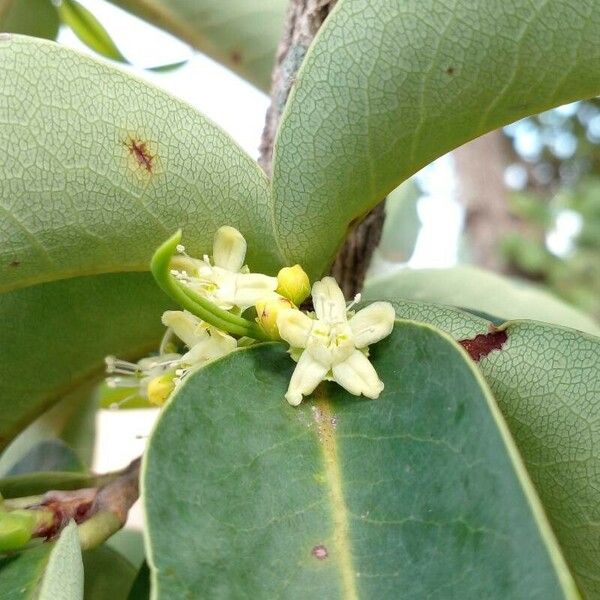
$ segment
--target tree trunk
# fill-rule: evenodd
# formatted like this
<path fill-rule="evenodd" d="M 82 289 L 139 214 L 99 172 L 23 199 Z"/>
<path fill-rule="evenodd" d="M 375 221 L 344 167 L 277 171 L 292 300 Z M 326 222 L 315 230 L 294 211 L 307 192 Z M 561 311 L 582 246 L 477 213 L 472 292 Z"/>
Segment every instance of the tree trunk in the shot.
<path fill-rule="evenodd" d="M 504 181 L 504 172 L 511 160 L 506 141 L 501 131 L 497 129 L 458 148 L 453 153 L 458 184 L 458 195 L 466 210 L 466 233 L 473 262 L 484 268 L 499 272 L 506 272 L 507 266 L 500 253 L 500 242 L 504 236 L 515 229 L 515 223 L 509 211 L 507 190 Z"/>
<path fill-rule="evenodd" d="M 271 104 L 267 112 L 266 121 L 261 140 L 259 163 L 268 175 L 271 176 L 273 144 L 282 113 L 298 70 L 312 40 L 334 6 L 336 0 L 290 0 L 282 38 L 278 50 L 272 79 Z M 331 270 L 347 298 L 352 298 L 361 290 L 372 255 L 380 240 L 384 217 L 383 201 L 361 221 L 350 230 L 345 243 L 335 260 Z"/>

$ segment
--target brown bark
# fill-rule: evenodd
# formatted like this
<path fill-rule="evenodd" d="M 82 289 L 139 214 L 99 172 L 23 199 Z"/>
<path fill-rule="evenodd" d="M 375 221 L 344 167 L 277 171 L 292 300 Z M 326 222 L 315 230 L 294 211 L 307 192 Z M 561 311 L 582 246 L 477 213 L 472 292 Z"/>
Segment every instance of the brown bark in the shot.
<path fill-rule="evenodd" d="M 56 538 L 72 518 L 80 527 L 80 540 L 84 549 L 97 546 L 123 526 L 126 522 L 129 510 L 139 497 L 139 478 L 141 458 L 137 458 L 121 471 L 97 478 L 102 483 L 96 487 L 85 488 L 71 491 L 48 491 L 36 501 L 22 506 L 20 499 L 6 501 L 7 505 L 16 508 L 23 508 L 42 513 L 48 517 L 41 520 L 42 525 L 34 531 L 34 536 L 49 539 Z"/>
<path fill-rule="evenodd" d="M 458 182 L 458 195 L 466 210 L 466 233 L 473 262 L 479 266 L 499 272 L 506 272 L 507 266 L 500 253 L 500 245 L 502 238 L 515 229 L 515 223 L 509 211 L 508 192 L 504 183 L 504 172 L 510 161 L 510 155 L 506 140 L 501 131 L 497 130 L 489 133 L 466 144 L 455 150 L 453 154 Z"/>
<path fill-rule="evenodd" d="M 286 18 L 283 35 L 277 52 L 276 63 L 273 73 L 271 93 L 271 104 L 267 112 L 260 148 L 259 163 L 270 177 L 271 171 L 273 145 L 283 110 L 298 70 L 311 42 L 322 24 L 335 5 L 336 0 L 291 0 Z M 360 291 L 373 253 L 380 240 L 384 218 L 383 201 L 360 222 L 350 229 L 345 243 L 339 252 L 330 271 L 337 280 L 347 298 L 352 298 Z"/>
<path fill-rule="evenodd" d="M 335 5 L 336 0 L 291 0 L 287 11 L 282 38 L 278 48 L 272 77 L 271 94 L 271 103 L 267 111 L 265 124 L 260 145 L 260 156 L 258 162 L 269 176 L 271 175 L 272 154 L 275 137 L 286 102 L 297 73 L 309 47 L 317 32 Z"/>

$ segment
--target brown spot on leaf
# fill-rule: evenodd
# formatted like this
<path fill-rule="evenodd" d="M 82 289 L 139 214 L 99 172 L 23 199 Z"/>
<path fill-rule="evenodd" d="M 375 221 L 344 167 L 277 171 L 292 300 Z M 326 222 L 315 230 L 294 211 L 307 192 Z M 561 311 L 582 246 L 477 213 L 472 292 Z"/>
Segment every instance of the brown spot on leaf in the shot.
<path fill-rule="evenodd" d="M 328 557 L 328 553 L 327 548 L 323 545 L 318 545 L 314 547 L 313 548 L 311 552 L 312 555 L 319 560 L 323 560 L 327 558 Z"/>
<path fill-rule="evenodd" d="M 242 56 L 241 52 L 235 50 L 231 52 L 230 57 L 231 60 L 233 64 L 238 65 L 242 62 Z"/>
<path fill-rule="evenodd" d="M 129 152 L 134 158 L 139 166 L 150 173 L 153 169 L 154 156 L 150 154 L 147 142 L 133 138 L 129 138 L 124 144 L 127 148 Z"/>
<path fill-rule="evenodd" d="M 508 338 L 507 332 L 504 330 L 500 331 L 495 329 L 486 334 L 478 334 L 475 338 L 471 339 L 460 340 L 458 343 L 464 348 L 473 360 L 478 361 L 485 357 L 491 352 L 495 350 L 501 350 Z"/>
<path fill-rule="evenodd" d="M 16 268 L 20 266 L 21 262 L 17 260 L 14 260 L 9 263 L 9 267 L 14 268 Z"/>
<path fill-rule="evenodd" d="M 446 74 L 451 76 L 455 74 L 455 68 L 451 66 L 449 66 L 446 70 Z"/>

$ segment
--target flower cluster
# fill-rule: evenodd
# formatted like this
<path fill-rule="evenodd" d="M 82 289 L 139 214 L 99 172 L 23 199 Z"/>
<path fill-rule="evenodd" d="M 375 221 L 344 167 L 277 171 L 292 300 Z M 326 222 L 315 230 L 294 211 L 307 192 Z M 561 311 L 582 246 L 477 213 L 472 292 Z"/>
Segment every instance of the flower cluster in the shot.
<path fill-rule="evenodd" d="M 177 233 L 155 252 L 151 267 L 157 282 L 184 309 L 164 312 L 161 320 L 167 328 L 158 353 L 135 363 L 110 357 L 106 359 L 109 387 L 132 388 L 133 395 L 142 396 L 155 405 L 163 405 L 177 386 L 189 372 L 231 352 L 240 346 L 267 340 L 277 340 L 289 343 L 289 353 L 297 362 L 285 398 L 295 407 L 324 380 L 334 381 L 353 394 L 377 399 L 384 386 L 368 358 L 368 346 L 390 334 L 395 318 L 394 308 L 387 302 L 377 302 L 355 313 L 352 309 L 358 298 L 348 306 L 339 287 L 333 277 L 326 277 L 312 286 L 313 311 L 304 311 L 299 308 L 311 292 L 308 276 L 299 265 L 283 268 L 276 277 L 251 272 L 244 266 L 247 247 L 244 237 L 235 228 L 226 226 L 215 233 L 212 259 L 206 255 L 201 259 L 191 258 L 180 243 L 181 233 Z"/>

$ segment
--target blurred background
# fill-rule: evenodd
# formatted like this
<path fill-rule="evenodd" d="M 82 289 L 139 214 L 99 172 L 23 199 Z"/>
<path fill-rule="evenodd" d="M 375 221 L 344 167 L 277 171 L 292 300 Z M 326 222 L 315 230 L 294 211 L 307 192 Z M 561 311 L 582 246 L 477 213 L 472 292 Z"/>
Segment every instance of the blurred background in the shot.
<path fill-rule="evenodd" d="M 469 296 L 482 292 L 465 286 L 476 267 L 492 271 L 475 279 L 485 283 L 489 312 L 493 314 L 493 296 L 506 290 L 502 275 L 518 281 L 523 290 L 541 289 L 586 313 L 593 320 L 600 321 L 600 101 L 596 99 L 567 105 L 518 122 L 473 141 L 436 161 L 391 193 L 386 202 L 386 220 L 382 239 L 368 274 L 372 281 L 400 271 L 406 297 L 423 297 L 420 275 L 423 269 L 445 269 L 440 272 L 440 289 L 429 289 L 427 300 L 450 302 L 446 294 L 449 284 L 459 291 L 456 303 L 466 307 Z M 67 0 L 53 4 L 48 0 L 18 0 L 0 4 L 0 29 L 45 37 L 112 63 L 190 103 L 224 129 L 251 155 L 256 158 L 269 100 L 270 68 L 281 31 L 286 0 L 263 0 L 245 3 L 246 8 L 233 13 L 226 0 L 220 3 L 228 18 L 219 19 L 217 11 L 193 14 L 184 30 L 173 24 L 164 27 L 180 34 L 177 38 L 114 5 L 118 4 L 156 23 L 169 16 L 144 13 L 139 1 Z M 153 409 L 104 410 L 98 411 L 94 470 L 109 471 L 123 466 L 140 453 L 157 414 Z M 139 525 L 141 517 L 135 510 L 130 521 L 133 526 Z M 195 42 L 194 28 L 202 29 L 202 41 Z M 247 53 L 252 47 L 259 47 L 260 53 Z M 222 45 L 211 43 L 213 33 Z M 206 2 L 214 8 L 219 2 Z"/>

